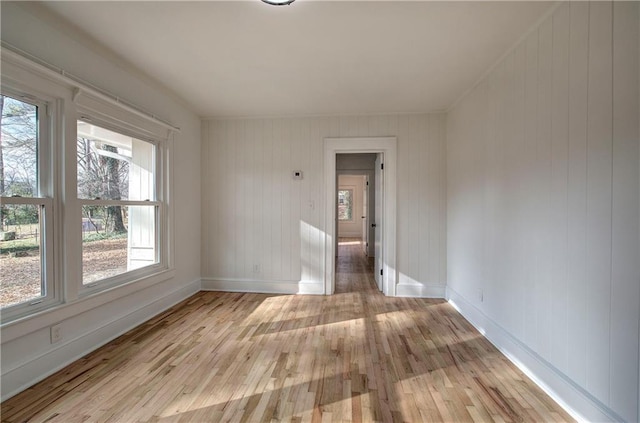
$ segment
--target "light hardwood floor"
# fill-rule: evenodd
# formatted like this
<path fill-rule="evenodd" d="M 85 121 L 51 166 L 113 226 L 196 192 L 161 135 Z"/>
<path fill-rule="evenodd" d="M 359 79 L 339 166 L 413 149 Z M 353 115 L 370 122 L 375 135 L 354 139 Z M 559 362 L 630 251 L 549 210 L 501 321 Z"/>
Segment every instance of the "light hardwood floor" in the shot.
<path fill-rule="evenodd" d="M 341 245 L 339 251 L 336 294 L 331 297 L 201 292 L 0 405 L 3 421 L 64 422 L 98 421 L 121 422 L 153 421 L 168 422 L 276 421 L 297 422 L 356 422 L 573 421 L 570 416 L 521 373 L 444 300 L 386 298 L 375 289 L 370 265 L 357 245 Z"/>

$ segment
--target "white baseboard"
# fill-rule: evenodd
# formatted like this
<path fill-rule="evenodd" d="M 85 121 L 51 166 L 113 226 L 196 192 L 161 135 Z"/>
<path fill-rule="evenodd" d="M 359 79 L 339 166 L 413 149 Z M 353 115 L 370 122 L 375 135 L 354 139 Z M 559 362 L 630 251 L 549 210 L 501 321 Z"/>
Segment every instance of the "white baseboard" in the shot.
<path fill-rule="evenodd" d="M 554 366 L 536 353 L 459 294 L 450 288 L 447 288 L 447 300 L 503 354 L 548 394 L 552 398 L 578 421 L 593 422 L 623 422 L 624 419 L 576 383 Z"/>
<path fill-rule="evenodd" d="M 299 281 L 283 281 L 261 280 L 237 279 L 202 278 L 202 290 L 207 291 L 244 292 L 275 294 L 299 294 L 324 295 L 324 288 L 322 283 Z"/>
<path fill-rule="evenodd" d="M 440 298 L 444 299 L 446 295 L 446 286 L 434 285 L 410 284 L 398 284 L 396 287 L 396 296 L 401 297 L 430 298 Z"/>
<path fill-rule="evenodd" d="M 136 327 L 168 309 L 174 305 L 195 294 L 201 290 L 201 283 L 198 279 L 147 303 L 134 310 L 117 316 L 97 329 L 62 342 L 58 345 L 42 354 L 20 363 L 7 370 L 3 369 L 2 380 L 2 395 L 1 402 L 24 390 L 121 335 Z"/>
<path fill-rule="evenodd" d="M 306 282 L 302 281 L 298 283 L 298 290 L 297 294 L 314 295 L 324 295 L 324 284 L 315 282 Z"/>

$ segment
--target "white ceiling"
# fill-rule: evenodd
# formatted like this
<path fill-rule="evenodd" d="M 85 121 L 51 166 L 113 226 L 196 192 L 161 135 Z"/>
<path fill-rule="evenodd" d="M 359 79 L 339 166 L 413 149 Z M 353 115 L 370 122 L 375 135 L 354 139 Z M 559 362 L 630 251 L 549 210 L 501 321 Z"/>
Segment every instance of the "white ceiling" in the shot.
<path fill-rule="evenodd" d="M 299 0 L 290 6 L 269 6 L 257 0 L 221 2 L 45 2 L 46 8 L 78 28 L 140 70 L 182 97 L 200 116 L 269 116 L 427 112 L 447 109 L 552 6 L 547 2 L 481 2 L 321 1 Z"/>

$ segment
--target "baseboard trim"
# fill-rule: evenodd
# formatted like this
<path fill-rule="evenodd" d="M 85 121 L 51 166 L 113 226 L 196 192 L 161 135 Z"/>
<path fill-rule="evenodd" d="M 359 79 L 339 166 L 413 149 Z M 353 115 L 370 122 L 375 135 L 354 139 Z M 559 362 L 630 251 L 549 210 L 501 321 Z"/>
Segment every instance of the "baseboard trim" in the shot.
<path fill-rule="evenodd" d="M 455 291 L 448 287 L 446 291 L 447 299 L 465 318 L 503 354 L 571 415 L 578 421 L 597 422 L 624 422 L 624 419 L 595 397 L 574 382 L 570 378 L 523 343 Z"/>
<path fill-rule="evenodd" d="M 60 370 L 89 353 L 97 349 L 132 329 L 140 325 L 201 290 L 201 281 L 198 279 L 146 304 L 141 304 L 140 308 L 120 316 L 97 329 L 67 341 L 41 355 L 20 364 L 2 374 L 2 391 L 1 402 L 25 390 L 31 386 Z"/>
<path fill-rule="evenodd" d="M 430 298 L 440 298 L 444 299 L 446 295 L 446 287 L 437 285 L 399 284 L 396 287 L 396 296 L 401 297 Z"/>
<path fill-rule="evenodd" d="M 202 278 L 202 291 L 209 291 L 242 292 L 276 294 L 297 294 L 320 295 L 324 294 L 323 283 L 300 281 L 284 281 L 262 280 L 238 279 L 206 278 Z"/>

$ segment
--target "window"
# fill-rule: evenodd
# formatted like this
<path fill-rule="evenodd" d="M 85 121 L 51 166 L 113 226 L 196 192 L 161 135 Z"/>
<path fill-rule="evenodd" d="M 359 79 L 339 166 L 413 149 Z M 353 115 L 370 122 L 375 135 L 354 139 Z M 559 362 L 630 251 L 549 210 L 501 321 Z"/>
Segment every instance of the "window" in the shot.
<path fill-rule="evenodd" d="M 0 96 L 0 250 L 0 307 L 3 312 L 3 318 L 25 314 L 49 304 L 54 300 L 52 235 L 53 231 L 53 189 L 49 147 L 51 129 L 49 123 L 47 103 L 27 94 L 14 92 L 3 88 L 3 92 Z"/>
<path fill-rule="evenodd" d="M 42 312 L 67 307 L 82 309 L 91 305 L 80 300 L 108 293 L 104 299 L 118 298 L 173 277 L 172 259 L 173 255 L 169 168 L 174 134 L 180 130 L 143 111 L 80 82 L 31 61 L 14 52 L 3 50 L 0 100 L 0 325 L 11 324 L 38 314 L 37 325 L 50 323 Z"/>
<path fill-rule="evenodd" d="M 158 148 L 156 144 L 123 133 L 90 123 L 86 120 L 78 120 L 77 125 L 77 193 L 81 208 L 82 246 L 82 285 L 89 287 L 117 284 L 126 280 L 117 277 L 133 271 L 160 264 L 158 222 L 161 211 L 161 204 L 157 190 L 159 183 Z"/>
<path fill-rule="evenodd" d="M 339 221 L 353 221 L 353 189 L 342 189 L 338 191 L 338 217 Z"/>

